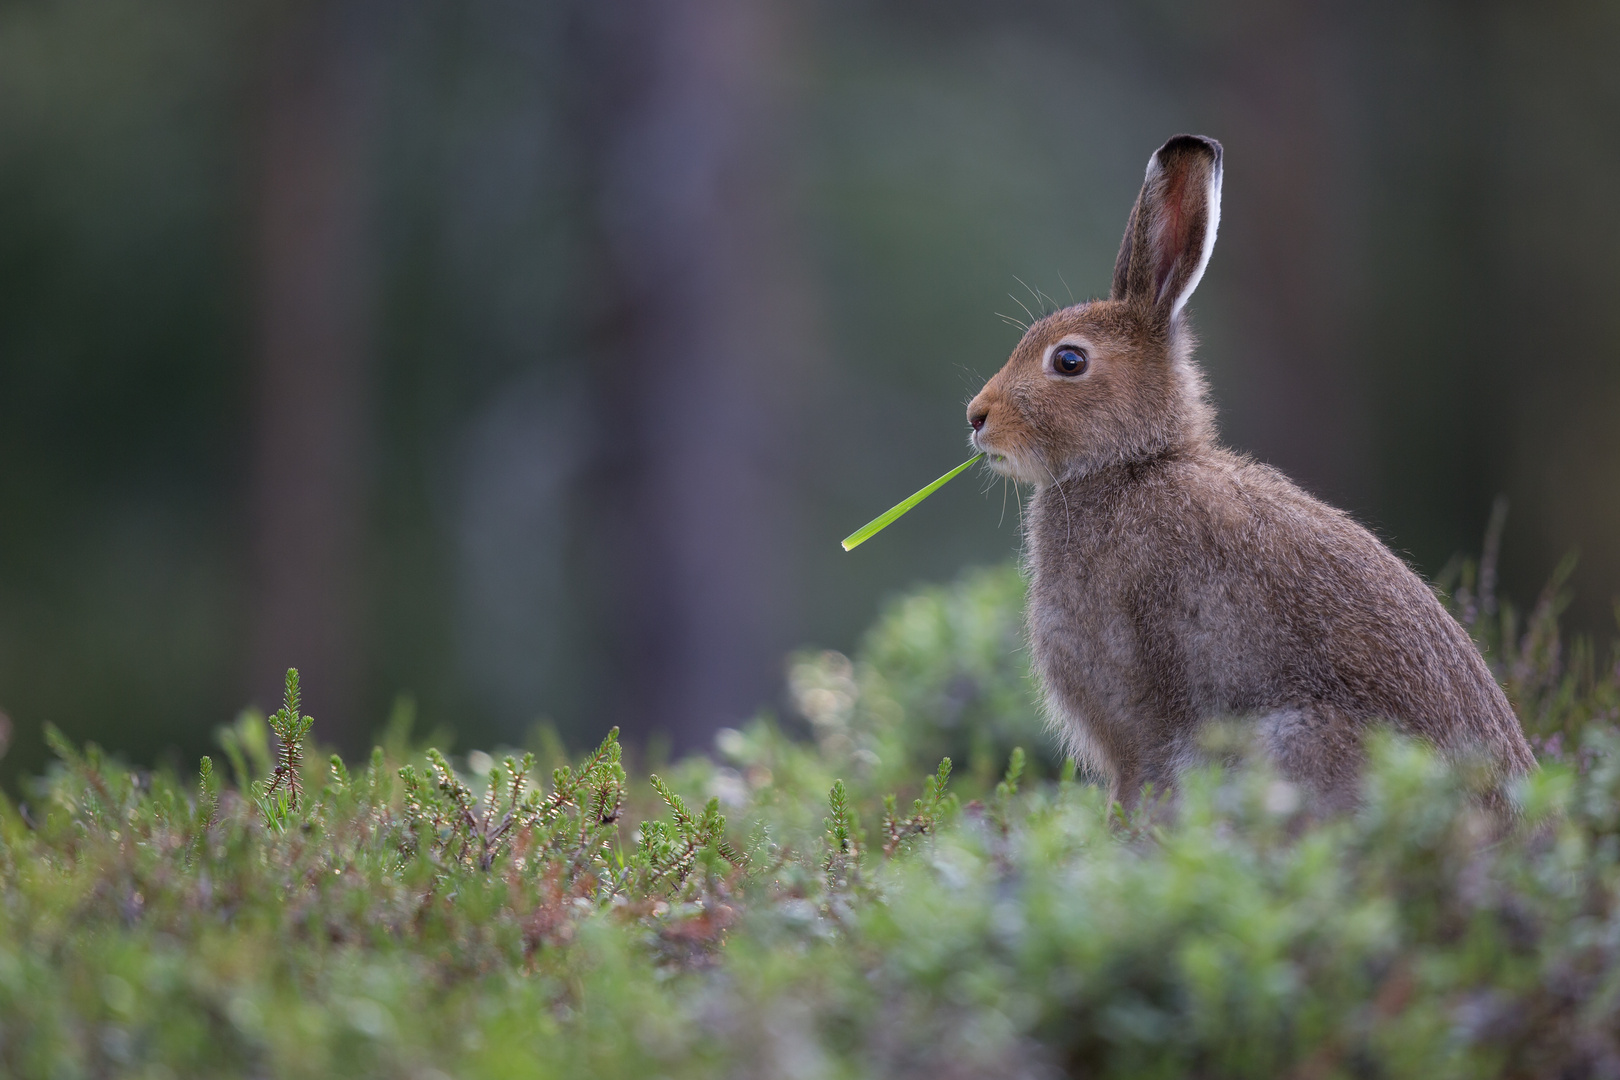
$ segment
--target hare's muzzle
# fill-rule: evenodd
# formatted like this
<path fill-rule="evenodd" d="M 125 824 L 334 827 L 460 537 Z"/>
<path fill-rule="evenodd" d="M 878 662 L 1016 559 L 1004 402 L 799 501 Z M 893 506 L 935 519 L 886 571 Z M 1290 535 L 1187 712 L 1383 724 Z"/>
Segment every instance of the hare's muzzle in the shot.
<path fill-rule="evenodd" d="M 983 431 L 989 420 L 993 403 L 992 384 L 987 384 L 967 405 L 967 419 L 974 434 L 975 442 L 979 433 Z"/>

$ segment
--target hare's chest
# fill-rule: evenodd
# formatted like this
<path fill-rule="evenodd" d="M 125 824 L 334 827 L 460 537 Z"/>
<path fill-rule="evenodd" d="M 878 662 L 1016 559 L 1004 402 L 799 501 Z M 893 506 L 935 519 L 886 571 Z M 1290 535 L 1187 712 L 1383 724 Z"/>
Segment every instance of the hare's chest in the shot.
<path fill-rule="evenodd" d="M 1137 725 L 1142 718 L 1218 711 L 1235 693 L 1230 681 L 1241 676 L 1242 663 L 1225 662 L 1247 635 L 1228 589 L 1205 554 L 1187 542 L 1187 530 L 1162 526 L 1163 515 L 1108 514 L 1106 504 L 1087 506 L 1084 515 L 1064 515 L 1062 502 L 1046 506 L 1025 541 L 1030 578 L 1028 627 L 1034 663 L 1053 705 L 1073 720 L 1089 725 Z"/>
<path fill-rule="evenodd" d="M 1140 696 L 1142 675 L 1140 629 L 1131 609 L 1130 590 L 1115 583 L 1140 576 L 1140 568 L 1128 547 L 1099 541 L 1090 535 L 1057 544 L 1034 541 L 1027 545 L 1029 580 L 1027 622 L 1034 666 L 1052 703 L 1071 720 L 1089 724 L 1104 723 L 1126 711 L 1131 701 Z"/>
<path fill-rule="evenodd" d="M 1031 646 L 1043 674 L 1050 679 L 1061 674 L 1063 683 L 1079 683 L 1106 678 L 1113 669 L 1128 667 L 1136 650 L 1136 634 L 1129 611 L 1120 604 L 1118 594 L 1098 587 L 1096 566 L 1045 567 L 1032 562 L 1028 603 L 1028 624 Z"/>

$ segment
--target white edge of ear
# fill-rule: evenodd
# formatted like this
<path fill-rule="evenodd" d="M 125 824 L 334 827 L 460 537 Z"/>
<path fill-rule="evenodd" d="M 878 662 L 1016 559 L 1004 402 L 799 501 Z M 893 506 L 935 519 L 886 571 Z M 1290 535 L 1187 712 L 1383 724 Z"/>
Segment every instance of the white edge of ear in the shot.
<path fill-rule="evenodd" d="M 1223 168 L 1218 160 L 1209 182 L 1207 197 L 1208 212 L 1206 230 L 1198 263 L 1189 276 L 1187 284 L 1176 298 L 1171 310 L 1171 320 L 1176 319 L 1201 280 L 1212 254 L 1220 219 Z"/>

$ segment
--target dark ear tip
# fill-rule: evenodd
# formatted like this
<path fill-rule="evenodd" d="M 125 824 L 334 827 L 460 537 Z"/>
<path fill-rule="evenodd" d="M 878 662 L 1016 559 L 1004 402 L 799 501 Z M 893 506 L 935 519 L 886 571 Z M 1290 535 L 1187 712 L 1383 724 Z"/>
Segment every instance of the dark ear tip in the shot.
<path fill-rule="evenodd" d="M 1221 144 L 1216 140 L 1205 136 L 1190 134 L 1179 134 L 1171 137 L 1154 155 L 1162 162 L 1169 158 L 1185 153 L 1202 154 L 1208 156 L 1217 170 L 1221 167 L 1223 152 Z"/>

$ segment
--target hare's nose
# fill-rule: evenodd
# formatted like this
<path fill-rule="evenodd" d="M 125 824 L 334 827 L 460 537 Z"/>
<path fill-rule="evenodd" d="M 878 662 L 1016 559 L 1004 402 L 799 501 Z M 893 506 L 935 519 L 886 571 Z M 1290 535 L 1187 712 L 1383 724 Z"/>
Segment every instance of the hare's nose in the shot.
<path fill-rule="evenodd" d="M 988 409 L 980 409 L 969 414 L 969 421 L 972 429 L 976 432 L 982 429 L 986 421 L 988 414 Z"/>

